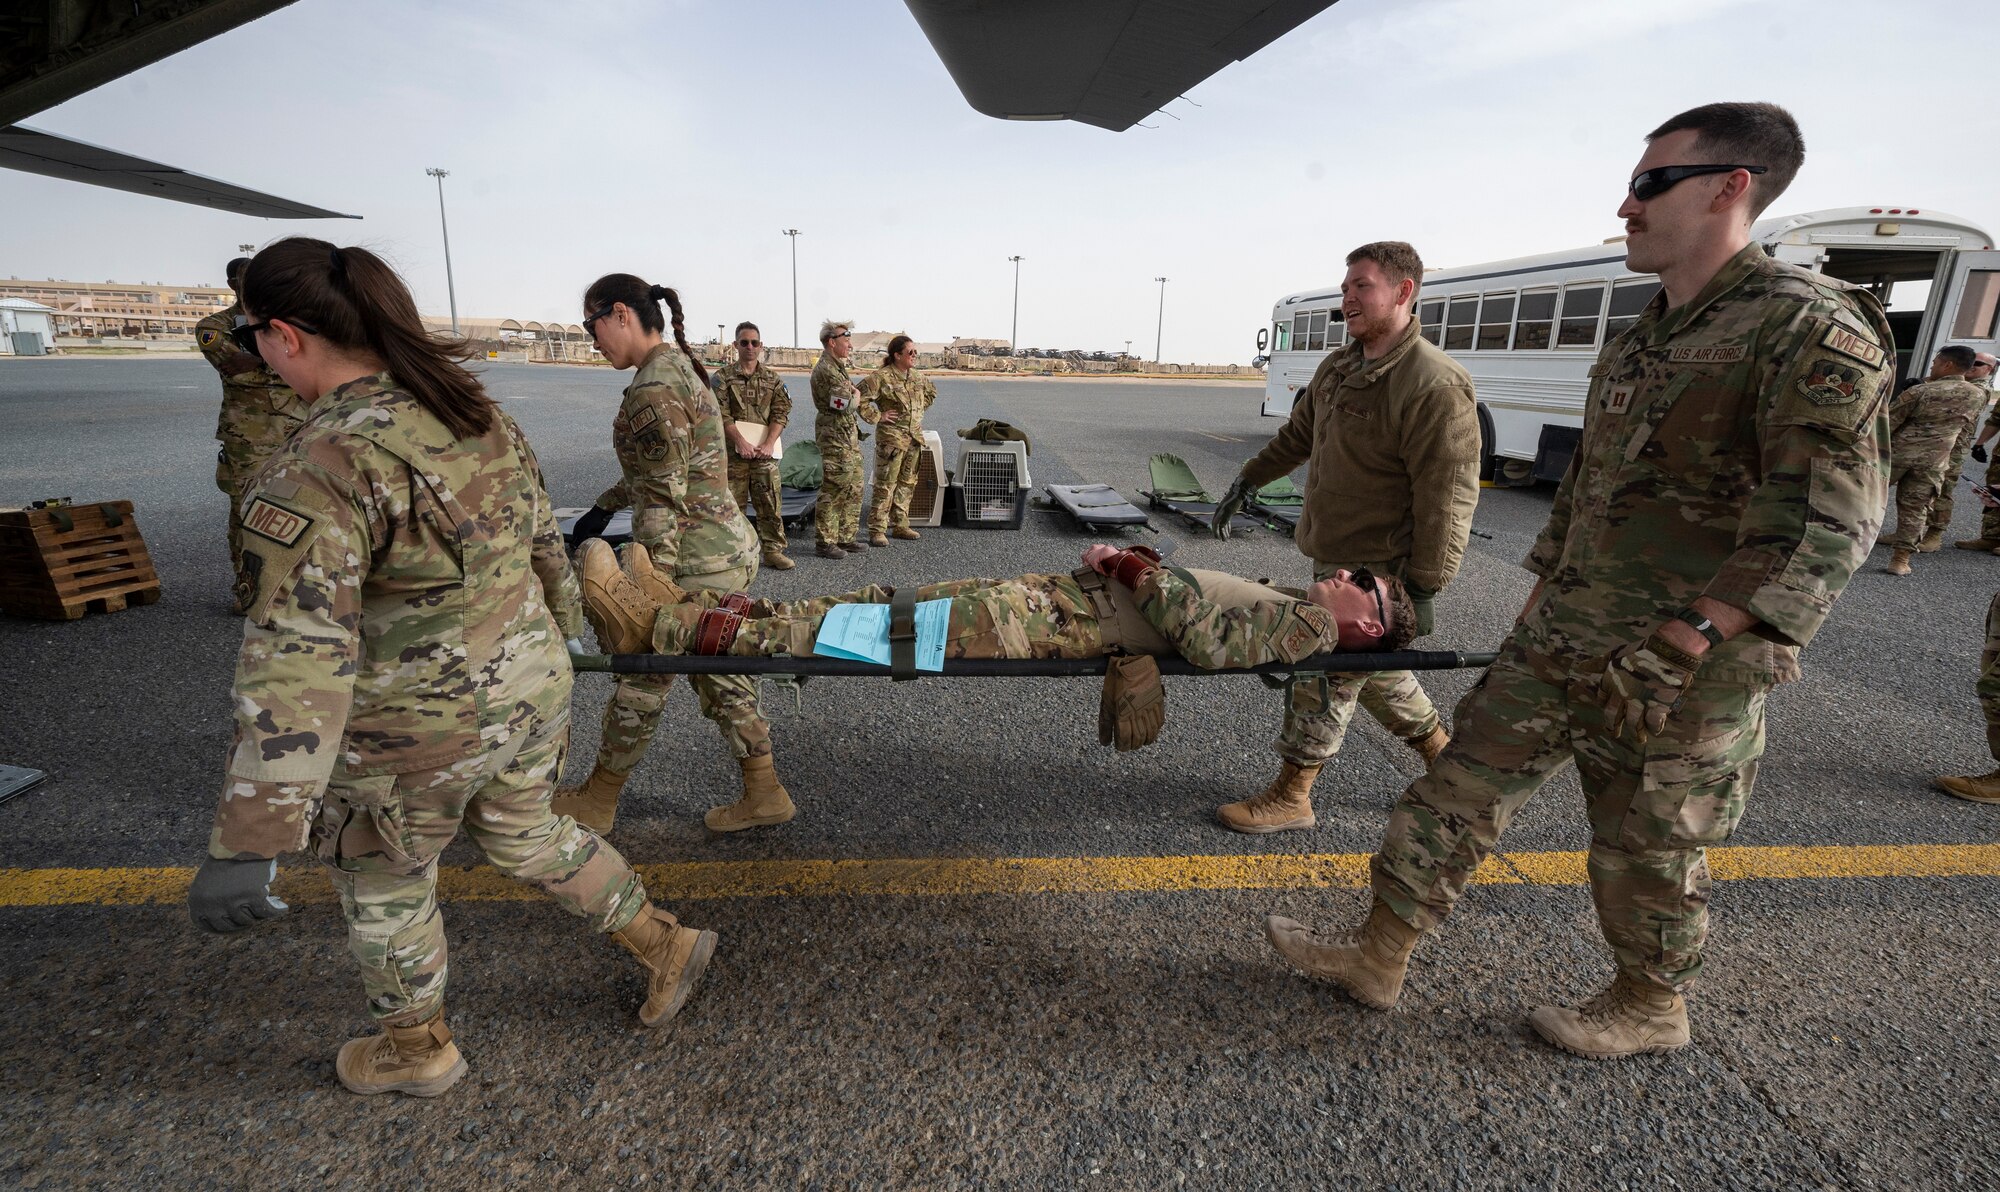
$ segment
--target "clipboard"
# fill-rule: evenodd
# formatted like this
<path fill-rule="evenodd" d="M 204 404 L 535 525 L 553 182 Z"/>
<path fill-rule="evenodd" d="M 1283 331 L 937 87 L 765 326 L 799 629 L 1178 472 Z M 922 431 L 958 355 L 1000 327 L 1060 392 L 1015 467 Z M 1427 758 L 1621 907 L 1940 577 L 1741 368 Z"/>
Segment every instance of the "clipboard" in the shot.
<path fill-rule="evenodd" d="M 768 425 L 744 421 L 734 421 L 733 425 L 739 435 L 751 443 L 761 443 Z M 783 456 L 784 448 L 781 434 L 779 439 L 773 442 L 772 447 L 774 463 Z M 749 458 L 737 452 L 738 458 Z"/>

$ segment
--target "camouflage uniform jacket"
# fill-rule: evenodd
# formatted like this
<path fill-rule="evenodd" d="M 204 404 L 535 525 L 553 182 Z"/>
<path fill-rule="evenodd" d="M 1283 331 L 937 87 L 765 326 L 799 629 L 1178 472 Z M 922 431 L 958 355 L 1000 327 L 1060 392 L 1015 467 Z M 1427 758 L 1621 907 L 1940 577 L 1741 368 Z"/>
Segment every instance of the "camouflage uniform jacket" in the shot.
<path fill-rule="evenodd" d="M 265 363 L 237 348 L 229 335 L 243 309 L 240 301 L 225 310 L 206 317 L 196 324 L 196 340 L 203 355 L 222 377 L 224 389 L 215 438 L 226 444 L 243 444 L 270 452 L 282 445 L 307 417 L 306 404 Z"/>
<path fill-rule="evenodd" d="M 1319 605 L 1286 592 L 1220 572 L 1155 567 L 1129 594 L 1145 623 L 1159 635 L 1158 649 L 1142 636 L 1128 633 L 1124 648 L 1131 652 L 1176 653 L 1198 666 L 1211 669 L 1245 667 L 1275 662 L 1291 663 L 1338 647 L 1337 625 L 1332 614 Z M 1115 581 L 1107 581 L 1106 588 L 1119 612 L 1121 629 L 1130 623 L 1124 614 L 1127 592 Z"/>
<path fill-rule="evenodd" d="M 898 418 L 879 432 L 892 437 L 921 438 L 922 415 L 936 399 L 936 391 L 932 382 L 916 369 L 899 370 L 891 366 L 883 366 L 870 375 L 862 386 L 863 397 L 858 409 L 861 420 L 877 424 L 884 412 L 897 412 Z"/>
<path fill-rule="evenodd" d="M 729 364 L 717 370 L 713 378 L 713 386 L 724 417 L 732 421 L 749 422 L 762 425 L 789 424 L 791 416 L 791 399 L 782 378 L 773 370 L 759 361 L 750 374 L 743 374 L 737 365 Z"/>
<path fill-rule="evenodd" d="M 1892 472 L 1943 465 L 1949 458 L 1959 435 L 1976 421 L 1988 395 L 1986 389 L 1957 375 L 1912 385 L 1892 400 L 1889 415 Z"/>
<path fill-rule="evenodd" d="M 1549 521 L 1523 564 L 1546 582 L 1543 596 L 1524 615 L 1515 637 L 1533 651 L 1582 670 L 1600 669 L 1611 650 L 1643 638 L 1677 610 L 1702 595 L 1753 614 L 1762 625 L 1709 651 L 1702 678 L 1762 685 L 1797 678 L 1796 650 L 1810 640 L 1880 532 L 1886 496 L 1891 333 L 1881 306 L 1868 292 L 1771 259 L 1753 243 L 1731 259 L 1692 301 L 1669 311 L 1662 291 L 1631 327 L 1606 345 L 1592 369 L 1582 440 L 1557 493 Z"/>
<path fill-rule="evenodd" d="M 534 455 L 504 412 L 485 435 L 459 440 L 386 372 L 347 383 L 315 402 L 310 419 L 268 464 L 245 496 L 245 625 L 234 690 L 236 733 L 209 847 L 214 857 L 266 857 L 301 848 L 328 780 L 442 769 L 565 714 L 572 680 L 563 638 L 581 631 L 580 595 Z"/>
<path fill-rule="evenodd" d="M 816 436 L 828 434 L 839 436 L 856 433 L 855 383 L 846 362 L 823 350 L 812 372 L 810 380 L 811 393 L 817 413 L 815 431 Z M 844 408 L 834 408 L 836 399 L 846 403 Z"/>
<path fill-rule="evenodd" d="M 1254 486 L 1268 483 L 1309 461 L 1304 504 L 1295 539 L 1300 550 L 1314 560 L 1341 565 L 1406 560 L 1403 579 L 1435 592 L 1451 581 L 1462 561 L 1479 492 L 1480 431 L 1472 383 L 1464 368 L 1420 335 L 1414 319 L 1400 340 L 1381 357 L 1369 363 L 1357 341 L 1329 355 L 1295 402 L 1288 422 L 1242 470 Z"/>
<path fill-rule="evenodd" d="M 613 442 L 624 476 L 595 501 L 597 507 L 609 510 L 632 507 L 633 539 L 647 547 L 659 566 L 675 576 L 709 574 L 752 564 L 758 558 L 758 539 L 733 498 L 727 475 L 728 452 L 720 407 L 679 347 L 671 342 L 658 345 L 640 365 L 613 422 Z"/>

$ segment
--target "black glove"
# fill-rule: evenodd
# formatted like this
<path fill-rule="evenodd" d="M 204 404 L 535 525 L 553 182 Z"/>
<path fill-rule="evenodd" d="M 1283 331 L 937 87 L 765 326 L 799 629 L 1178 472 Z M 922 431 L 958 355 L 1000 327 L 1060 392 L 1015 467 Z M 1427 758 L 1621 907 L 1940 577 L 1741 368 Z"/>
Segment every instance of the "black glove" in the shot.
<path fill-rule="evenodd" d="M 1253 487 L 1245 474 L 1239 473 L 1226 491 L 1221 501 L 1216 507 L 1212 520 L 1212 530 L 1216 538 L 1227 541 L 1229 526 L 1234 517 L 1241 512 L 1253 491 Z"/>
<path fill-rule="evenodd" d="M 1989 461 L 1989 454 L 1987 448 L 1982 444 L 1975 443 L 1970 450 L 1971 457 L 1976 461 L 1984 463 Z"/>
<path fill-rule="evenodd" d="M 224 860 L 209 858 L 204 861 L 190 885 L 187 898 L 190 915 L 195 925 L 214 934 L 233 933 L 282 916 L 289 910 L 288 905 L 270 894 L 270 885 L 275 876 L 276 859 Z"/>
<path fill-rule="evenodd" d="M 1434 626 L 1433 604 L 1436 593 L 1406 582 L 1405 589 L 1410 598 L 1415 614 L 1416 637 L 1426 637 L 1433 632 Z"/>
<path fill-rule="evenodd" d="M 612 511 L 593 506 L 590 510 L 578 516 L 574 524 L 570 536 L 574 544 L 579 544 L 588 539 L 602 536 L 613 515 Z"/>

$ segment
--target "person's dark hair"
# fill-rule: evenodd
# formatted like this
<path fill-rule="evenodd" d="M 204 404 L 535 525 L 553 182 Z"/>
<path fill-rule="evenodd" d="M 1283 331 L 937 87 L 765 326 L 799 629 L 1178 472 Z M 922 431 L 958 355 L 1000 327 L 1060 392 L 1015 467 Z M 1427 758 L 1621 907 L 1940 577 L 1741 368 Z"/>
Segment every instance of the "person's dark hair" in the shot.
<path fill-rule="evenodd" d="M 475 377 L 462 364 L 473 355 L 464 339 L 428 332 L 406 285 L 388 264 L 368 250 L 357 247 L 339 248 L 324 240 L 290 236 L 259 251 L 244 270 L 241 292 L 245 306 L 259 320 L 279 319 L 310 325 L 321 338 L 342 349 L 367 351 L 380 358 L 394 378 L 459 439 L 481 436 L 493 427 L 495 406 Z"/>
<path fill-rule="evenodd" d="M 746 330 L 757 331 L 761 337 L 761 329 L 755 324 L 749 321 L 745 321 L 738 324 L 734 331 L 735 336 L 739 336 Z"/>
<path fill-rule="evenodd" d="M 1375 649 L 1382 651 L 1398 651 L 1406 649 L 1415 640 L 1417 627 L 1415 606 L 1405 586 L 1400 580 L 1381 576 L 1387 594 L 1386 605 L 1390 618 L 1388 630 L 1376 643 Z"/>
<path fill-rule="evenodd" d="M 1974 349 L 1964 345 L 1949 345 L 1939 350 L 1938 357 L 1964 371 L 1972 368 L 1977 362 L 1977 354 Z"/>
<path fill-rule="evenodd" d="M 898 354 L 907 346 L 913 342 L 910 336 L 898 334 L 890 341 L 886 350 L 883 365 L 888 366 L 893 364 Z"/>
<path fill-rule="evenodd" d="M 1674 116 L 1646 136 L 1648 143 L 1680 130 L 1697 132 L 1695 148 L 1706 164 L 1758 165 L 1766 167 L 1766 174 L 1751 176 L 1750 214 L 1753 219 L 1789 187 L 1803 163 L 1806 150 L 1800 128 L 1791 114 L 1779 105 L 1763 102 L 1717 102 L 1697 107 Z"/>
<path fill-rule="evenodd" d="M 709 375 L 689 345 L 685 335 L 685 318 L 679 295 L 671 288 L 650 284 L 635 275 L 622 272 L 602 276 L 588 288 L 584 297 L 586 311 L 592 312 L 621 302 L 638 317 L 643 329 L 662 333 L 671 325 L 674 340 L 704 385 L 709 384 Z M 662 301 L 671 313 L 670 319 L 661 312 Z"/>
<path fill-rule="evenodd" d="M 1416 288 L 1420 289 L 1424 269 L 1420 256 L 1411 244 L 1395 241 L 1380 241 L 1362 245 L 1348 254 L 1345 263 L 1350 266 L 1361 260 L 1373 261 L 1392 285 L 1408 279 L 1416 283 Z M 1416 297 L 1413 289 L 1412 302 Z"/>
<path fill-rule="evenodd" d="M 225 280 L 232 288 L 236 287 L 241 276 L 245 269 L 249 264 L 252 258 L 245 256 L 240 256 L 229 261 L 225 269 Z"/>

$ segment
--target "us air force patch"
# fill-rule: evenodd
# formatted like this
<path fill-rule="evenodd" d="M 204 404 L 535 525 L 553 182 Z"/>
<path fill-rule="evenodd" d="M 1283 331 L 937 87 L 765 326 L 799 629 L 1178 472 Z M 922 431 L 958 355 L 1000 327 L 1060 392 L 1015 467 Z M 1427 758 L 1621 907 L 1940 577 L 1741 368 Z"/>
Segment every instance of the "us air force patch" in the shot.
<path fill-rule="evenodd" d="M 1861 362 L 1871 367 L 1879 366 L 1885 358 L 1884 349 L 1839 325 L 1830 325 L 1820 339 L 1821 346 Z"/>
<path fill-rule="evenodd" d="M 1844 405 L 1855 400 L 1862 377 L 1860 370 L 1825 357 L 1813 361 L 1805 376 L 1797 382 L 1798 391 L 1815 405 L 1824 406 Z M 1829 338 L 1836 333 L 1848 334 L 1835 327 L 1828 332 Z M 1855 342 L 1865 347 L 1873 347 L 1856 338 Z"/>
<path fill-rule="evenodd" d="M 285 548 L 294 547 L 313 525 L 313 518 L 280 505 L 269 498 L 261 495 L 254 498 L 244 510 L 241 521 L 245 529 Z"/>

